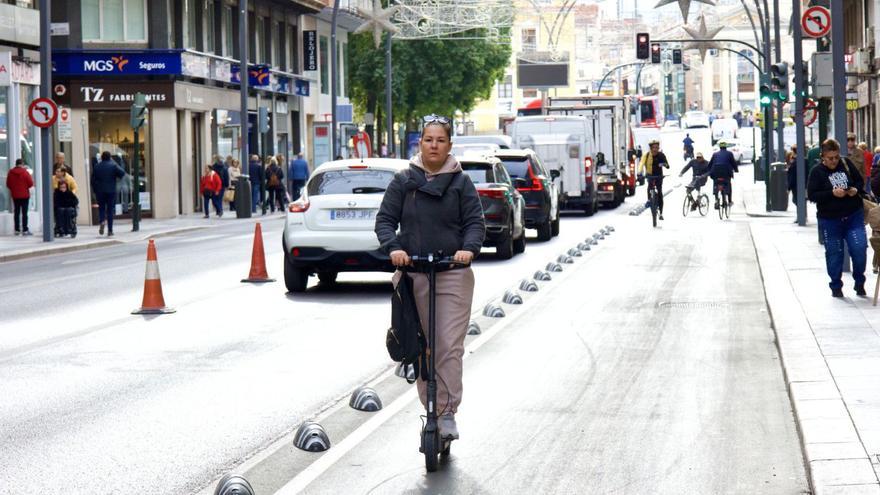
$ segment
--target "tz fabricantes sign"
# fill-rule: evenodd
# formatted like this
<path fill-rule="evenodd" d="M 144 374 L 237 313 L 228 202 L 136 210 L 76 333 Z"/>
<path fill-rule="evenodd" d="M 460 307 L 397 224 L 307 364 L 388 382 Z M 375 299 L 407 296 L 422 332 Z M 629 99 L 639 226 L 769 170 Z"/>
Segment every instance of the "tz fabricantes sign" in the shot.
<path fill-rule="evenodd" d="M 76 108 L 115 109 L 128 109 L 134 101 L 135 94 L 139 92 L 144 93 L 147 98 L 147 105 L 152 108 L 174 108 L 174 87 L 172 81 L 164 81 L 160 82 L 141 82 L 137 83 L 109 82 L 76 82 L 70 84 L 70 106 Z"/>

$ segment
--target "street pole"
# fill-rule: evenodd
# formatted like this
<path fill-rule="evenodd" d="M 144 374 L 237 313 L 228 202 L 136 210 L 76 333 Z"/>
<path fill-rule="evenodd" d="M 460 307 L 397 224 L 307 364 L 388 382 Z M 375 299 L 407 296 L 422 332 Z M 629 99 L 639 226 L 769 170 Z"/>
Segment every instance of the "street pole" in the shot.
<path fill-rule="evenodd" d="M 247 50 L 247 31 L 248 27 L 247 20 L 247 0 L 239 0 L 239 46 L 240 66 L 239 70 L 240 88 L 240 163 L 241 171 L 236 188 L 235 200 L 236 210 L 236 218 L 250 218 L 252 205 L 249 175 L 249 138 L 248 125 L 249 121 L 248 114 L 248 85 L 249 79 Z"/>
<path fill-rule="evenodd" d="M 386 76 L 385 80 L 386 106 L 386 126 L 387 138 L 386 145 L 389 152 L 396 154 L 396 149 L 395 136 L 393 126 L 392 103 L 392 32 L 386 33 L 385 62 L 385 68 Z"/>
<path fill-rule="evenodd" d="M 785 148 L 784 139 L 784 102 L 780 99 L 777 103 L 777 158 L 776 162 L 784 162 L 784 152 Z M 774 32 L 775 36 L 774 43 L 777 62 L 783 62 L 782 56 L 780 32 L 779 0 L 773 0 L 774 11 L 773 12 Z"/>
<path fill-rule="evenodd" d="M 847 156 L 846 137 L 847 133 L 845 99 L 846 88 L 845 61 L 843 5 L 843 1 L 834 1 L 830 3 L 831 15 L 831 43 L 833 66 L 832 70 L 833 78 L 833 111 L 834 137 L 841 146 L 840 155 Z"/>
<path fill-rule="evenodd" d="M 770 168 L 773 152 L 773 107 L 772 103 L 764 108 L 765 114 L 764 124 L 765 122 L 764 137 L 765 146 L 764 163 L 765 197 L 765 207 L 767 212 L 771 211 L 770 190 L 769 186 Z M 770 30 L 769 10 L 767 0 L 763 0 L 763 9 L 761 9 L 758 0 L 756 0 L 763 30 L 764 39 L 763 47 L 764 57 L 764 74 L 769 77 L 771 70 L 771 60 L 770 45 L 771 41 Z"/>
<path fill-rule="evenodd" d="M 796 147 L 797 149 L 795 167 L 796 165 L 796 200 L 797 222 L 799 226 L 806 226 L 806 176 L 806 164 L 805 160 L 806 154 L 804 116 L 804 97 L 806 86 L 803 69 L 804 68 L 801 26 L 793 26 L 794 44 L 794 64 L 795 98 Z M 797 20 L 801 18 L 801 10 L 800 0 L 792 0 L 792 19 Z"/>
<path fill-rule="evenodd" d="M 139 180 L 139 128 L 134 128 L 133 132 L 134 136 L 134 156 L 132 160 L 132 176 L 133 180 L 132 193 L 132 232 L 139 232 L 140 210 L 139 197 L 140 193 Z"/>
<path fill-rule="evenodd" d="M 52 186 L 51 179 L 52 175 L 50 153 L 50 140 L 51 134 L 49 128 L 41 128 L 40 132 L 41 140 L 41 162 L 40 167 L 41 189 L 42 233 L 44 242 L 52 242 L 54 235 L 54 230 L 52 220 Z M 40 96 L 44 98 L 51 98 L 51 73 L 50 16 L 50 0 L 40 0 L 40 75 L 41 81 Z"/>
<path fill-rule="evenodd" d="M 337 132 L 337 87 L 336 82 L 338 75 L 337 44 L 337 20 L 340 0 L 334 0 L 332 15 L 331 32 L 331 46 L 330 50 L 331 54 L 331 141 L 332 159 L 335 160 L 338 155 Z"/>

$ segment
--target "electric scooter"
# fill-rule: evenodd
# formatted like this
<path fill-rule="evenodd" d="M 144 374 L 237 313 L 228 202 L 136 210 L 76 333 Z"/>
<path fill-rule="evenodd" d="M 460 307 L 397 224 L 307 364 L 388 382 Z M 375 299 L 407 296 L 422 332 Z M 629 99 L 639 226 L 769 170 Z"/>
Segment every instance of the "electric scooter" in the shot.
<path fill-rule="evenodd" d="M 438 267 L 448 267 L 459 263 L 454 262 L 452 257 L 442 256 L 442 252 L 436 255 L 432 254 L 425 256 L 411 256 L 413 265 L 425 269 L 428 277 L 429 285 L 429 294 L 427 368 L 427 402 L 426 421 L 421 432 L 420 452 L 424 453 L 427 472 L 436 472 L 438 465 L 438 455 L 445 459 L 449 456 L 452 439 L 441 439 L 438 424 L 438 414 L 436 409 L 437 393 L 437 383 L 435 373 L 436 296 L 436 275 Z"/>

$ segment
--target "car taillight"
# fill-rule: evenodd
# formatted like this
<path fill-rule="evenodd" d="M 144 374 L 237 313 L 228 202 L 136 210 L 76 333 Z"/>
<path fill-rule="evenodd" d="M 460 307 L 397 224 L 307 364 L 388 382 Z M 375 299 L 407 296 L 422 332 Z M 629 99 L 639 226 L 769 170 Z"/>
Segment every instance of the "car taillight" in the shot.
<path fill-rule="evenodd" d="M 586 157 L 584 161 L 584 171 L 585 175 L 588 180 L 592 179 L 592 176 L 593 162 L 591 157 Z"/>
<path fill-rule="evenodd" d="M 301 213 L 305 212 L 309 209 L 310 203 L 308 200 L 301 200 L 289 204 L 288 212 L 293 213 Z"/>
<path fill-rule="evenodd" d="M 366 169 L 369 167 L 366 165 L 361 164 L 359 165 L 351 165 L 347 168 L 352 169 Z"/>
<path fill-rule="evenodd" d="M 506 191 L 502 189 L 478 189 L 478 195 L 494 199 L 504 199 Z"/>
<path fill-rule="evenodd" d="M 293 248 L 291 251 L 292 256 L 297 257 L 300 255 L 300 250 L 297 248 Z"/>

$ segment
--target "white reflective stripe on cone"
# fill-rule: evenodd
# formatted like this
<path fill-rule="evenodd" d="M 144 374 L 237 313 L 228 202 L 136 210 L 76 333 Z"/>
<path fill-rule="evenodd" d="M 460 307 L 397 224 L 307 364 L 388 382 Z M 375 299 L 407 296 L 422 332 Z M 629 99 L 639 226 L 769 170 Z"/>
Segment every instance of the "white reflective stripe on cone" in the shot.
<path fill-rule="evenodd" d="M 145 278 L 147 280 L 159 280 L 160 278 L 158 262 L 156 261 L 147 261 L 146 265 Z"/>

